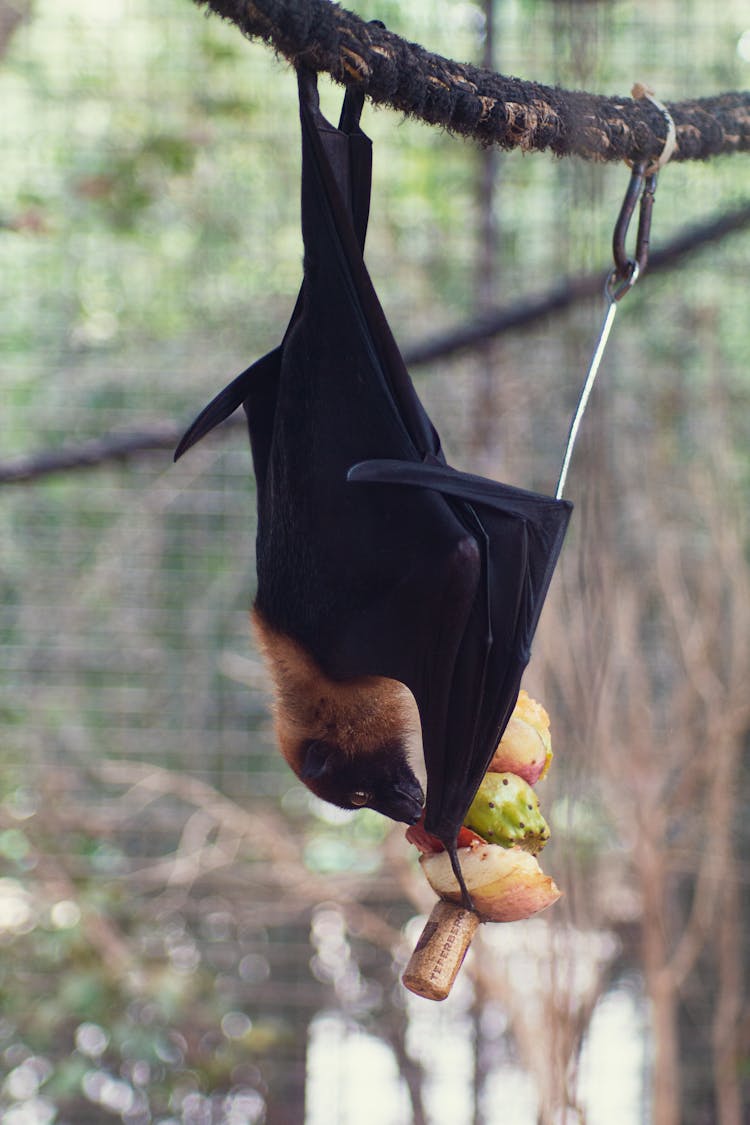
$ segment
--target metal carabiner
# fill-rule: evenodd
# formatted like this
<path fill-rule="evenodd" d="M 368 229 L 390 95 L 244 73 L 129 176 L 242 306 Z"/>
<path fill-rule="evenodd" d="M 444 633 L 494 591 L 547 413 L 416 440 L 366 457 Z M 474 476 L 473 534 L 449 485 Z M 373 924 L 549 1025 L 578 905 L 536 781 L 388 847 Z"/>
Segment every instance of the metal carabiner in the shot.
<path fill-rule="evenodd" d="M 618 309 L 618 302 L 632 288 L 647 266 L 652 213 L 657 179 L 658 163 L 647 166 L 645 161 L 632 165 L 630 182 L 614 229 L 613 244 L 614 267 L 605 281 L 606 311 L 588 371 L 572 418 L 555 495 L 556 500 L 562 497 L 577 435 L 600 365 Z M 625 242 L 629 226 L 640 197 L 639 219 L 636 240 L 635 257 L 631 258 L 626 253 Z"/>
<path fill-rule="evenodd" d="M 629 291 L 646 268 L 648 259 L 651 221 L 658 173 L 653 167 L 647 168 L 646 162 L 638 162 L 632 166 L 630 182 L 614 229 L 612 247 L 615 266 L 607 281 L 607 292 L 611 300 L 618 301 Z M 628 256 L 625 245 L 626 237 L 635 208 L 640 197 L 640 206 L 634 258 Z"/>

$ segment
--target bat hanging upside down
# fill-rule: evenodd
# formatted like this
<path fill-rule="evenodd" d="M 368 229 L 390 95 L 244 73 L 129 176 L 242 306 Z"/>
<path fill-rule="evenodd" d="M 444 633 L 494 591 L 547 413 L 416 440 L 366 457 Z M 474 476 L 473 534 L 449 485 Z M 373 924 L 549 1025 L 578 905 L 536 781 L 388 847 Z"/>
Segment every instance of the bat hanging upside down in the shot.
<path fill-rule="evenodd" d="M 363 252 L 370 205 L 371 144 L 358 125 L 364 94 L 348 89 L 338 129 L 320 114 L 314 74 L 298 71 L 302 136 L 302 222 L 304 261 L 302 288 L 281 345 L 243 372 L 206 407 L 181 440 L 176 458 L 242 405 L 247 415 L 258 499 L 256 629 L 277 690 L 277 732 L 282 753 L 298 777 L 317 795 L 344 808 L 371 807 L 397 820 L 414 823 L 422 812 L 422 790 L 408 761 L 408 748 L 419 725 L 427 779 L 424 828 L 443 842 L 464 891 L 456 851 L 457 834 L 515 704 L 531 641 L 570 516 L 571 504 L 452 469 L 446 463 L 436 431 L 417 396 L 364 265 Z"/>

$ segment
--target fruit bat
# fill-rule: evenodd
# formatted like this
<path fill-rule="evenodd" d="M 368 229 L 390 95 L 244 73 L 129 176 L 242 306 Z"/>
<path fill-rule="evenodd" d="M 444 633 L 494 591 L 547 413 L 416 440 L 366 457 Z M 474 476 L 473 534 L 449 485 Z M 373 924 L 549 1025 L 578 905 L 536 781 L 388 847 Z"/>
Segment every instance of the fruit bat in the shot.
<path fill-rule="evenodd" d="M 516 702 L 533 635 L 570 516 L 571 504 L 448 467 L 436 431 L 416 394 L 362 259 L 370 206 L 371 144 L 358 125 L 364 95 L 349 88 L 337 129 L 320 112 L 315 75 L 298 70 L 302 143 L 301 215 L 304 255 L 302 287 L 281 345 L 240 374 L 201 413 L 179 443 L 175 459 L 242 404 L 247 417 L 257 489 L 257 595 L 252 616 L 276 687 L 277 732 L 281 751 L 294 772 L 315 794 L 344 808 L 368 806 L 396 820 L 414 824 L 422 812 L 422 790 L 409 764 L 407 750 L 413 726 L 419 722 L 426 773 L 425 829 L 444 843 L 462 887 L 456 849 L 457 834 Z"/>

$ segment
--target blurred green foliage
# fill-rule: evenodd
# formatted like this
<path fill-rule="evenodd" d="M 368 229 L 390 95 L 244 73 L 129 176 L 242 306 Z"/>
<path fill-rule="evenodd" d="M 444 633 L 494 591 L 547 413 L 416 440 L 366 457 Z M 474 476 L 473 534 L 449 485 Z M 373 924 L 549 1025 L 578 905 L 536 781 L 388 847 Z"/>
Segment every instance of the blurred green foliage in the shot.
<path fill-rule="evenodd" d="M 146 762 L 205 780 L 246 809 L 272 808 L 300 846 L 300 881 L 359 879 L 380 922 L 396 931 L 413 912 L 384 867 L 387 826 L 367 814 L 342 824 L 300 792 L 274 750 L 263 677 L 249 637 L 247 609 L 252 599 L 254 497 L 245 437 L 226 435 L 173 468 L 166 454 L 5 492 L 0 510 L 0 729 L 3 775 L 0 811 L 0 1109 L 9 1125 L 218 1121 L 249 1125 L 299 1090 L 309 1022 L 328 1004 L 396 1039 L 404 1001 L 394 1000 L 391 955 L 327 918 L 314 958 L 310 901 L 296 885 L 264 883 L 263 865 L 246 842 L 221 867 L 222 825 L 174 793 L 155 799 L 138 780 L 108 787 L 96 771 L 103 761 Z M 108 2 L 61 0 L 18 30 L 0 67 L 2 311 L 3 457 L 192 415 L 235 371 L 279 341 L 299 284 L 297 91 L 289 66 L 184 0 Z M 605 459 L 653 448 L 673 475 L 675 521 L 690 504 L 674 484 L 695 458 L 710 458 L 712 431 L 726 440 L 730 489 L 750 490 L 746 291 L 749 241 L 745 233 L 637 289 L 618 322 L 610 395 L 600 404 Z M 407 344 L 471 317 L 477 306 L 479 152 L 472 144 L 368 106 L 363 124 L 375 143 L 374 203 L 366 258 L 398 339 Z M 498 5 L 500 69 L 550 83 L 623 94 L 636 78 L 650 80 L 664 101 L 747 85 L 748 63 L 736 50 L 748 13 L 738 0 L 714 10 L 674 1 L 585 4 L 515 0 Z M 420 386 L 458 460 L 498 465 L 532 487 L 549 487 L 600 310 L 587 308 L 499 346 L 489 359 L 459 358 L 420 375 Z M 495 205 L 497 304 L 505 304 L 583 270 L 607 268 L 612 225 L 628 172 L 516 153 L 500 161 Z M 666 168 L 657 195 L 653 242 L 747 197 L 746 157 Z M 480 4 L 365 0 L 358 12 L 453 58 L 478 58 L 483 26 Z M 573 801 L 565 788 L 582 782 L 563 751 L 556 760 L 559 794 L 548 799 L 562 850 L 588 879 L 594 844 L 608 854 L 623 850 L 606 810 L 587 791 Z M 208 868 L 180 881 L 174 862 L 183 855 L 218 859 L 215 883 Z M 335 119 L 341 91 L 321 81 L 324 110 Z M 618 530 L 641 515 L 630 507 L 618 514 Z M 492 363 L 502 375 L 482 398 Z"/>

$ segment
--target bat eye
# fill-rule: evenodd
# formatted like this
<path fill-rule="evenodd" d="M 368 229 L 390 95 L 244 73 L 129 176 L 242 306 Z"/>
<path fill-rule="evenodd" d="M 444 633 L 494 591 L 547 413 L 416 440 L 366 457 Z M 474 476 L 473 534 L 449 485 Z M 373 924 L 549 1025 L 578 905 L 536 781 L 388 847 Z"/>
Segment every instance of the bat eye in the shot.
<path fill-rule="evenodd" d="M 349 796 L 350 803 L 355 807 L 362 807 L 368 804 L 371 798 L 369 793 L 362 791 L 353 791 Z"/>

